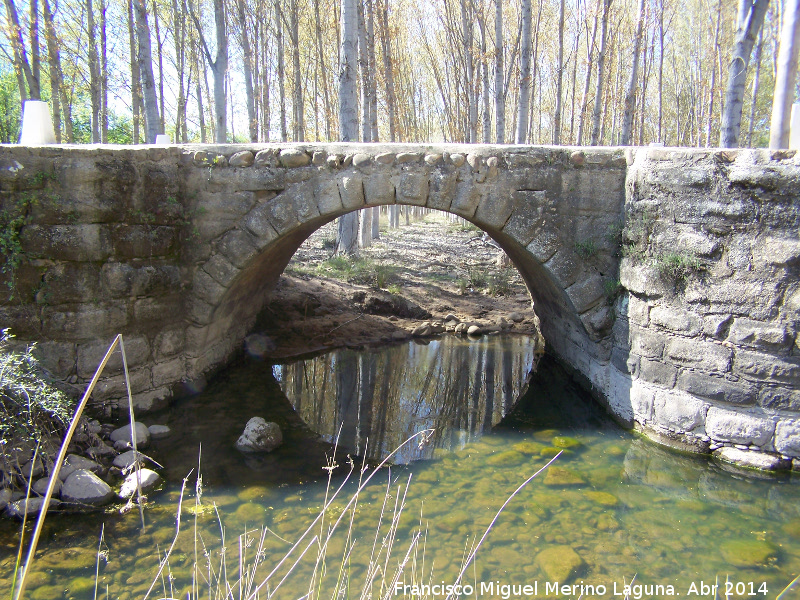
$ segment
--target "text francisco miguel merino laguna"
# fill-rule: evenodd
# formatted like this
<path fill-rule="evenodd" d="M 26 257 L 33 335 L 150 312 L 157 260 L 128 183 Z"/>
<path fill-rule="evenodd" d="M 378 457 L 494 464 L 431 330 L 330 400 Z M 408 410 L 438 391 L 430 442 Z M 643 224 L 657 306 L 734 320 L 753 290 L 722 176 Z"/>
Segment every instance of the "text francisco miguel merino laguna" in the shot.
<path fill-rule="evenodd" d="M 540 582 L 536 580 L 527 584 L 508 584 L 496 581 L 456 584 L 435 583 L 412 585 L 397 581 L 394 590 L 395 596 L 420 597 L 433 597 L 440 596 L 444 598 L 475 597 L 501 598 L 505 600 L 516 598 L 537 597 L 540 593 L 544 596 L 584 597 L 631 598 L 637 600 L 644 598 L 673 596 L 702 597 L 714 598 L 722 586 L 701 581 L 687 583 L 679 592 L 674 585 L 628 583 L 615 581 L 608 586 L 600 584 L 562 584 L 555 582 Z M 766 582 L 747 582 L 752 596 L 767 596 Z"/>

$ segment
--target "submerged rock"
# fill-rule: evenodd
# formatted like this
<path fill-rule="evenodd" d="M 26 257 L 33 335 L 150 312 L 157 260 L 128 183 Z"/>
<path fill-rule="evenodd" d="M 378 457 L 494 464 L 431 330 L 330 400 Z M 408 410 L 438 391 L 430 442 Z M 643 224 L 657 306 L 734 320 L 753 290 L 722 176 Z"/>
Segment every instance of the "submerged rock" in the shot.
<path fill-rule="evenodd" d="M 273 422 L 268 422 L 260 417 L 253 417 L 248 421 L 242 434 L 236 442 L 235 447 L 242 452 L 269 452 L 279 447 L 282 443 L 282 433 L 279 426 Z"/>
<path fill-rule="evenodd" d="M 543 482 L 546 485 L 555 487 L 572 486 L 582 485 L 586 483 L 582 476 L 576 472 L 563 467 L 552 466 L 548 468 L 547 473 Z"/>
<path fill-rule="evenodd" d="M 739 540 L 729 540 L 722 543 L 720 547 L 721 554 L 726 561 L 735 567 L 750 568 L 765 564 L 775 555 L 776 549 L 773 545 L 766 541 L 738 539 Z"/>
<path fill-rule="evenodd" d="M 87 470 L 79 469 L 69 475 L 62 485 L 61 498 L 63 501 L 92 506 L 101 506 L 111 501 L 114 497 L 114 493 L 110 486 L 93 473 Z"/>
<path fill-rule="evenodd" d="M 556 581 L 563 584 L 573 578 L 584 565 L 584 561 L 575 551 L 572 547 L 565 545 L 555 545 L 545 549 L 537 555 L 536 559 L 541 569 L 547 576 L 550 581 Z"/>

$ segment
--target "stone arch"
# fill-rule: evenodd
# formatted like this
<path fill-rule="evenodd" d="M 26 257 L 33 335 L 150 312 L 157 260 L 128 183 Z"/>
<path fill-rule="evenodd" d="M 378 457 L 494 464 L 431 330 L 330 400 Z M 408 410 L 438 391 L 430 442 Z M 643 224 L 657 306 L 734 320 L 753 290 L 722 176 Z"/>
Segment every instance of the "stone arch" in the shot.
<path fill-rule="evenodd" d="M 278 175 L 281 186 L 271 186 L 263 180 L 249 181 L 242 176 L 243 169 L 221 169 L 219 178 L 227 174 L 234 193 L 237 185 L 262 194 L 262 199 L 211 243 L 212 253 L 196 267 L 187 304 L 187 317 L 192 323 L 187 332 L 187 373 L 194 377 L 222 360 L 243 338 L 294 252 L 313 231 L 343 214 L 368 207 L 397 204 L 440 209 L 465 218 L 490 235 L 504 249 L 524 279 L 540 317 L 546 339 L 554 341 L 556 352 L 571 359 L 564 341 L 569 340 L 583 351 L 610 333 L 610 315 L 604 299 L 604 281 L 613 279 L 615 266 L 611 248 L 600 248 L 607 276 L 578 255 L 576 241 L 600 221 L 610 223 L 619 218 L 624 198 L 624 169 L 611 169 L 616 179 L 603 203 L 581 199 L 588 189 L 580 169 L 561 151 L 540 150 L 504 154 L 491 147 L 466 156 L 457 152 L 375 152 L 370 153 L 331 154 L 292 149 L 259 152 L 260 163 Z"/>

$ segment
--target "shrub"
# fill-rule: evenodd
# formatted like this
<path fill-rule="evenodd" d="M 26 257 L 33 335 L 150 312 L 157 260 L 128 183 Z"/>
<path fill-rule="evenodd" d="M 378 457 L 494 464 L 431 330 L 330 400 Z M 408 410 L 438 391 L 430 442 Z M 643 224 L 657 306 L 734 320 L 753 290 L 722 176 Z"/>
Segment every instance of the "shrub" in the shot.
<path fill-rule="evenodd" d="M 10 340 L 14 338 L 7 328 L 0 333 L 0 441 L 4 444 L 31 443 L 32 445 L 56 432 L 66 428 L 70 420 L 74 406 L 73 400 L 54 386 L 32 352 L 34 346 L 29 346 L 22 350 L 12 350 Z"/>
<path fill-rule="evenodd" d="M 701 270 L 701 266 L 699 260 L 694 254 L 679 252 L 669 252 L 655 257 L 655 267 L 661 278 L 672 283 L 677 287 L 683 286 L 690 275 Z"/>
<path fill-rule="evenodd" d="M 592 240 L 588 240 L 586 241 L 579 241 L 575 242 L 574 247 L 576 253 L 584 260 L 588 259 L 597 254 L 597 248 L 595 242 Z"/>

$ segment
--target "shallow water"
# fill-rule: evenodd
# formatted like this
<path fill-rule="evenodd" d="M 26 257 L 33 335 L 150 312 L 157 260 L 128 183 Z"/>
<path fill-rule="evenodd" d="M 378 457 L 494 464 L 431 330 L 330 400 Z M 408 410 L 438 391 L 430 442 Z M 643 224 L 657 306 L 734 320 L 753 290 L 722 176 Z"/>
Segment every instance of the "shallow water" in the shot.
<path fill-rule="evenodd" d="M 710 587 L 718 581 L 718 597 L 724 597 L 727 578 L 731 598 L 774 598 L 800 571 L 800 486 L 797 477 L 761 478 L 729 472 L 703 458 L 675 454 L 620 429 L 551 359 L 543 358 L 530 388 L 513 411 L 507 398 L 521 393 L 537 352 L 527 338 L 484 338 L 479 342 L 462 342 L 449 337 L 426 346 L 405 344 L 382 350 L 346 351 L 275 367 L 248 358 L 224 372 L 199 396 L 182 402 L 153 420 L 182 431 L 152 449 L 172 483 L 153 497 L 144 534 L 137 513 L 50 517 L 28 598 L 92 598 L 101 523 L 105 523 L 98 598 L 143 598 L 154 579 L 158 581 L 150 597 L 187 597 L 194 573 L 200 595 L 208 598 L 208 578 L 239 581 L 239 555 L 251 566 L 258 560 L 255 580 L 261 582 L 313 522 L 352 467 L 349 482 L 300 544 L 300 550 L 342 518 L 328 545 L 323 568 L 314 568 L 319 546 L 314 543 L 277 590 L 277 598 L 299 598 L 312 589 L 322 598 L 358 596 L 369 579 L 376 597 L 382 583 L 392 589 L 397 565 L 406 560 L 401 584 L 452 584 L 466 555 L 508 497 L 559 450 L 565 450 L 553 465 L 516 494 L 497 520 L 463 578 L 477 597 L 624 598 L 623 586 L 633 580 L 630 597 L 714 597 Z M 264 458 L 244 457 L 231 448 L 247 419 L 255 414 L 279 422 L 285 430 L 285 446 Z M 354 496 L 362 462 L 346 457 L 366 454 L 373 465 L 405 437 L 433 426 L 438 430 L 422 448 L 416 440 L 399 451 L 396 466 L 380 470 L 358 495 L 355 515 L 344 507 Z M 195 503 L 196 470 L 186 478 L 180 534 L 162 576 L 157 578 L 158 561 L 174 539 L 181 480 L 197 465 L 201 441 L 202 498 Z M 8 578 L 19 526 L 0 523 L 0 578 Z M 330 487 L 324 470 L 339 423 L 343 423 L 337 465 Z M 273 590 L 287 570 L 288 562 L 267 583 Z M 320 434 L 319 439 L 297 419 L 298 413 Z M 426 597 L 445 598 L 436 587 Z M 579 587 L 553 589 L 555 582 Z"/>

